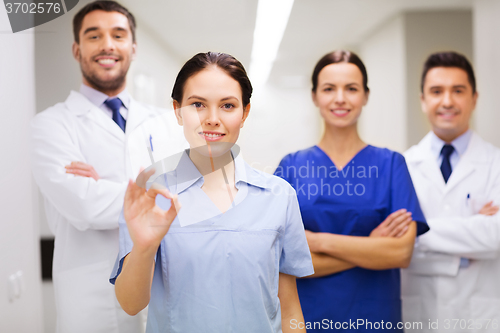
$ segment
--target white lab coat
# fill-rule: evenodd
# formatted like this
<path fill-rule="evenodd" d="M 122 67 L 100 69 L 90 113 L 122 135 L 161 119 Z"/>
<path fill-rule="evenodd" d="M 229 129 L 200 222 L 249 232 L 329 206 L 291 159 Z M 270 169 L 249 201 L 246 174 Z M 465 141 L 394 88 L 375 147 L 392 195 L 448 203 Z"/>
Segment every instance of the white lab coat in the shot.
<path fill-rule="evenodd" d="M 118 218 L 123 206 L 123 201 L 128 179 L 137 177 L 139 164 L 130 160 L 126 142 L 134 129 L 147 120 L 160 115 L 161 109 L 145 106 L 131 99 L 125 133 L 116 125 L 112 119 L 80 93 L 72 91 L 64 103 L 59 103 L 38 114 L 32 121 L 33 156 L 32 163 L 34 177 L 44 197 L 48 223 L 55 236 L 55 243 L 53 267 L 53 277 L 57 315 L 57 333 L 90 333 L 139 332 L 143 331 L 140 316 L 130 317 L 122 310 L 116 299 L 113 286 L 108 281 L 118 252 Z M 101 178 L 97 181 L 91 178 L 66 174 L 64 166 L 73 161 L 81 161 L 92 165 Z M 178 125 L 172 112 L 164 110 L 166 133 L 173 137 L 183 137 L 182 127 Z"/>
<path fill-rule="evenodd" d="M 473 133 L 466 151 L 460 159 L 445 185 L 436 157 L 431 154 L 431 138 L 429 134 L 417 145 L 409 149 L 405 154 L 408 167 L 423 211 L 431 230 L 418 238 L 412 260 L 408 269 L 402 270 L 402 284 L 403 318 L 407 321 L 423 322 L 423 330 L 406 329 L 407 332 L 500 332 L 500 214 L 486 216 L 478 214 L 481 207 L 492 199 L 496 205 L 500 204 L 500 149 L 482 140 L 477 134 Z M 471 259 L 469 267 L 460 267 L 460 257 Z M 438 329 L 429 329 L 429 318 L 434 324 L 438 319 Z M 487 320 L 491 320 L 486 330 Z"/>

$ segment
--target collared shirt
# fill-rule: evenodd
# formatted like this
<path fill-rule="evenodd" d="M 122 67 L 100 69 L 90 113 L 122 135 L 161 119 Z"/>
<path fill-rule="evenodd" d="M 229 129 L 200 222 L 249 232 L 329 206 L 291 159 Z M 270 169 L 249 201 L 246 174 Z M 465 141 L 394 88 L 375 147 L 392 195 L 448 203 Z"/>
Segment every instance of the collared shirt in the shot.
<path fill-rule="evenodd" d="M 103 103 L 111 96 L 105 94 L 82 83 L 80 87 L 80 93 L 90 100 L 91 102 L 102 110 L 111 118 L 113 113 L 111 109 Z M 129 105 L 130 107 L 130 96 L 126 88 L 123 91 L 119 93 L 116 97 L 122 101 L 122 105 L 120 109 L 120 113 L 125 120 L 127 120 Z"/>
<path fill-rule="evenodd" d="M 467 149 L 469 143 L 473 132 L 469 129 L 465 133 L 461 135 L 451 142 L 451 144 L 454 148 L 454 150 L 450 156 L 450 162 L 452 169 L 452 173 L 461 158 Z M 431 132 L 431 150 L 433 155 L 436 156 L 438 166 L 441 166 L 443 158 L 441 151 L 443 147 L 446 143 L 441 139 L 433 132 Z M 470 263 L 469 259 L 465 258 L 461 258 L 460 265 L 461 268 L 467 268 Z"/>
<path fill-rule="evenodd" d="M 171 192 L 178 194 L 182 207 L 158 249 L 148 313 L 147 332 L 281 332 L 281 311 L 278 296 L 279 272 L 300 277 L 310 275 L 314 272 L 301 218 L 296 194 L 292 187 L 282 179 L 256 170 L 247 165 L 239 154 L 233 151 L 235 170 L 235 185 L 238 190 L 232 207 L 222 214 L 201 188 L 204 179 L 185 151 L 175 170 L 159 177 L 156 182 L 169 188 Z M 123 259 L 131 250 L 133 245 L 122 213 L 120 220 L 120 251 L 111 280 L 112 284 L 120 272 Z M 159 195 L 156 203 L 163 209 L 169 209 L 170 201 Z"/>
<path fill-rule="evenodd" d="M 451 144 L 454 148 L 453 152 L 450 156 L 450 163 L 452 167 L 452 173 L 461 157 L 465 152 L 467 148 L 470 141 L 472 135 L 472 131 L 469 129 L 463 134 L 451 142 Z M 441 139 L 433 132 L 431 132 L 431 149 L 432 153 L 436 158 L 439 167 L 441 166 L 443 158 L 441 151 L 443 147 L 446 143 Z"/>

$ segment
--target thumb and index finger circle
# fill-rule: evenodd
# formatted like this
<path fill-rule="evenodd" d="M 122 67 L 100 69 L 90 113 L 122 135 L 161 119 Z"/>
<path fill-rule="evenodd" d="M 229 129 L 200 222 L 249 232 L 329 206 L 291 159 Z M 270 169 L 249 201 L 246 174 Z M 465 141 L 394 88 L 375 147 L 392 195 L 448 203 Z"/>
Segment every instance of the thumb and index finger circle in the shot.
<path fill-rule="evenodd" d="M 151 187 L 147 192 L 147 195 L 154 198 L 159 194 L 168 199 L 173 199 L 174 197 L 174 195 L 164 186 L 154 183 Z"/>

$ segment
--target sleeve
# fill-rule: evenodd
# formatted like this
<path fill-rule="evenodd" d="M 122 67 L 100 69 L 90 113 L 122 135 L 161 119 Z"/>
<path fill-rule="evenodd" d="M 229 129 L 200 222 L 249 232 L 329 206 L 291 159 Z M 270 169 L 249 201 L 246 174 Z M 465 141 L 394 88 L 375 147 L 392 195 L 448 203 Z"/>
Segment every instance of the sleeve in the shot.
<path fill-rule="evenodd" d="M 133 242 L 131 238 L 124 217 L 123 209 L 120 215 L 118 224 L 119 226 L 119 252 L 113 269 L 109 281 L 114 285 L 117 277 L 121 272 L 123 265 L 124 258 L 131 252 L 133 246 Z"/>
<path fill-rule="evenodd" d="M 432 228 L 432 232 L 424 236 L 420 240 L 420 245 L 423 251 L 441 252 L 472 259 L 492 259 L 497 257 L 500 249 L 500 216 L 498 213 L 493 216 L 486 216 L 478 214 L 471 217 L 459 217 L 435 218 L 427 220 Z"/>
<path fill-rule="evenodd" d="M 35 117 L 31 122 L 32 138 L 32 170 L 35 180 L 44 196 L 55 208 L 64 217 L 76 228 L 81 231 L 89 229 L 103 230 L 108 229 L 116 229 L 118 225 L 118 219 L 123 203 L 127 182 L 115 182 L 103 179 L 96 180 L 86 177 L 77 177 L 65 173 L 65 166 L 74 161 L 87 161 L 74 141 L 67 126 L 60 118 L 61 114 L 55 114 L 49 110 Z"/>
<path fill-rule="evenodd" d="M 460 257 L 443 253 L 431 252 L 423 252 L 419 247 L 418 243 L 420 239 L 417 239 L 417 245 L 414 249 L 410 265 L 406 270 L 412 274 L 425 275 L 431 275 L 456 276 L 458 273 L 460 265 Z"/>
<path fill-rule="evenodd" d="M 398 153 L 394 153 L 393 156 L 391 172 L 391 196 L 390 213 L 391 213 L 403 208 L 412 213 L 412 218 L 417 224 L 417 235 L 420 235 L 430 230 L 420 206 L 418 198 L 409 172 L 404 157 Z"/>
<path fill-rule="evenodd" d="M 295 191 L 287 184 L 289 189 L 286 216 L 286 222 L 282 239 L 282 246 L 279 267 L 279 272 L 287 274 L 302 277 L 314 274 L 314 270 L 310 252 L 305 234 L 297 198 Z"/>
<path fill-rule="evenodd" d="M 500 212 L 492 216 L 488 216 L 477 214 L 467 217 L 440 217 L 427 219 L 432 231 L 425 235 L 419 240 L 422 251 L 442 252 L 451 255 L 459 256 L 472 259 L 492 259 L 497 257 L 500 250 Z M 489 188 L 485 189 L 485 197 L 496 205 L 500 204 L 500 154 L 497 153 L 494 161 L 490 169 L 492 173 L 488 181 Z"/>

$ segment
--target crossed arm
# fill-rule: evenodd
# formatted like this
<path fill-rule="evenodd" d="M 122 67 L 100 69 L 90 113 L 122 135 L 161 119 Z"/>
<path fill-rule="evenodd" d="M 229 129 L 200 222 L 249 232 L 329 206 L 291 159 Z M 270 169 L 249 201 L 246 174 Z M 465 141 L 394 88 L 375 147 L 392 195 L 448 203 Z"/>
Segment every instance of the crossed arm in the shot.
<path fill-rule="evenodd" d="M 369 237 L 348 236 L 326 233 L 314 233 L 306 230 L 306 234 L 311 252 L 315 273 L 308 277 L 321 277 L 350 269 L 357 266 L 369 269 L 377 270 L 395 268 L 407 268 L 410 264 L 416 233 L 416 223 L 412 221 L 409 215 L 401 210 L 392 214 L 373 231 Z M 468 218 L 454 218 L 452 223 L 433 223 L 429 220 L 433 231 L 421 239 L 422 245 L 434 251 L 449 253 L 453 248 L 457 254 L 471 258 L 480 257 L 492 251 L 496 253 L 499 247 L 497 240 L 500 232 L 500 218 L 497 214 L 499 207 L 490 202 L 481 208 L 478 215 Z M 470 236 L 464 239 L 462 230 L 473 228 L 476 234 L 481 234 L 480 238 L 470 237 L 474 232 L 465 233 Z M 470 253 L 471 248 L 475 249 L 474 253 Z"/>
<path fill-rule="evenodd" d="M 492 200 L 482 207 L 478 213 L 472 216 L 466 217 L 440 217 L 427 219 L 432 231 L 422 236 L 419 243 L 420 249 L 426 252 L 436 252 L 473 259 L 489 259 L 497 257 L 500 246 L 500 222 L 499 207 L 494 205 Z"/>
<path fill-rule="evenodd" d="M 372 231 L 369 237 L 350 236 L 327 233 L 317 233 L 306 231 L 308 242 L 311 252 L 315 273 L 308 277 L 317 277 L 329 275 L 350 269 L 357 266 L 369 269 L 379 270 L 402 267 L 407 267 L 411 259 L 416 232 L 416 222 L 412 221 L 411 213 L 403 209 L 390 214 L 385 221 Z"/>
<path fill-rule="evenodd" d="M 82 174 L 83 177 L 71 177 L 65 172 L 64 165 L 73 161 L 84 161 L 85 157 L 78 146 L 73 135 L 64 122 L 53 112 L 44 113 L 34 118 L 31 123 L 32 155 L 31 159 L 33 176 L 43 195 L 55 208 L 65 218 L 77 229 L 81 231 L 91 229 L 97 230 L 116 229 L 118 225 L 118 218 L 123 205 L 123 199 L 126 187 L 126 182 L 112 181 L 108 179 L 100 179 L 96 181 Z"/>

